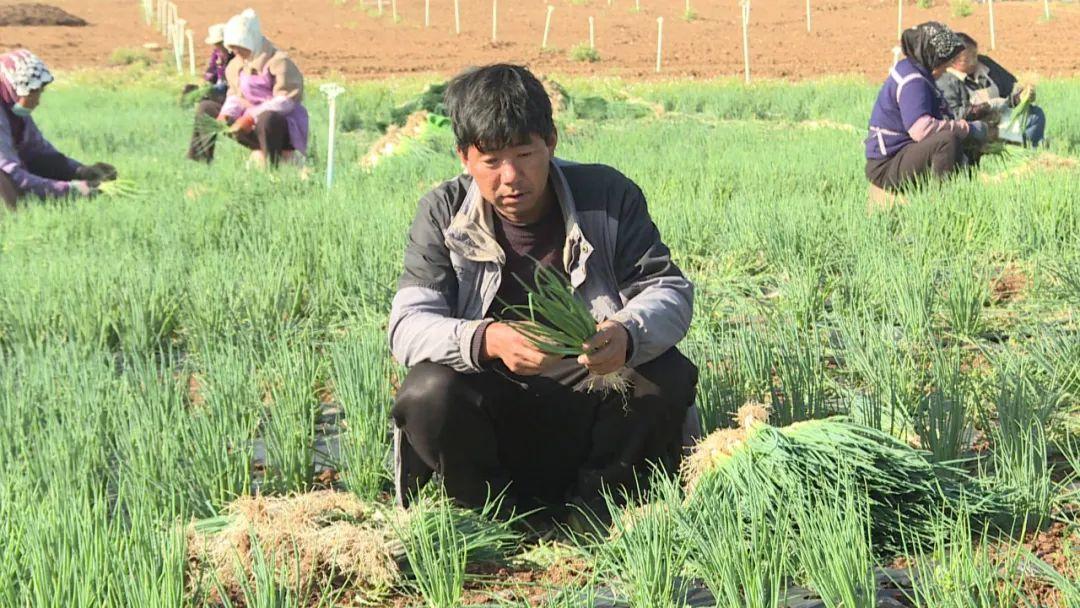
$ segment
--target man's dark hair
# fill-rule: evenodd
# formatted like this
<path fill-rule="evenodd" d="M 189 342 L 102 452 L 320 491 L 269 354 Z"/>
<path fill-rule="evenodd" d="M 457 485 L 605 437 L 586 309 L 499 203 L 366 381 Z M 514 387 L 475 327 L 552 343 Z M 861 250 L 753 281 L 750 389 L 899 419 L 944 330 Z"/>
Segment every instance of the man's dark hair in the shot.
<path fill-rule="evenodd" d="M 459 150 L 464 151 L 473 146 L 482 151 L 493 151 L 528 142 L 531 135 L 537 135 L 549 142 L 555 131 L 550 100 L 542 84 L 526 67 L 508 64 L 494 64 L 466 70 L 452 79 L 445 92 L 445 102 Z"/>
<path fill-rule="evenodd" d="M 979 46 L 976 40 L 969 35 L 965 33 L 957 32 L 956 34 L 961 40 L 964 44 L 966 48 L 971 48 Z"/>

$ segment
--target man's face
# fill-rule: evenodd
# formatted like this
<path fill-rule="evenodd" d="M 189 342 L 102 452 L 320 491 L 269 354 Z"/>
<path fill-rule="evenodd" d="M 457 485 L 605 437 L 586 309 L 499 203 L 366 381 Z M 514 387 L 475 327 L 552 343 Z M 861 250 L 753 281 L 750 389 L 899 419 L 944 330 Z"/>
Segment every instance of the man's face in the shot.
<path fill-rule="evenodd" d="M 493 204 L 500 214 L 513 221 L 532 221 L 546 191 L 550 162 L 553 157 L 558 135 L 553 134 L 549 142 L 533 133 L 528 142 L 518 145 L 514 145 L 498 150 L 482 151 L 473 146 L 463 151 L 459 149 L 459 156 L 468 172 L 474 179 L 484 200 Z"/>
<path fill-rule="evenodd" d="M 971 75 L 975 73 L 978 63 L 978 48 L 973 46 L 965 49 L 955 60 L 953 64 L 953 68 Z"/>
<path fill-rule="evenodd" d="M 237 56 L 238 56 L 245 61 L 249 60 L 252 56 L 252 51 L 243 47 L 235 46 L 231 48 L 232 52 Z"/>

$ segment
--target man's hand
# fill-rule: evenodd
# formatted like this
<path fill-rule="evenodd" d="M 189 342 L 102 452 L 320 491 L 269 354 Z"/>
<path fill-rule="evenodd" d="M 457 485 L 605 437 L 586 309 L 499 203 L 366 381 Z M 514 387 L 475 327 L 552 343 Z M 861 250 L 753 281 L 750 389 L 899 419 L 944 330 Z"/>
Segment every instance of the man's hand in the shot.
<path fill-rule="evenodd" d="M 496 322 L 489 325 L 485 331 L 480 348 L 480 359 L 485 362 L 499 359 L 513 373 L 525 376 L 540 374 L 560 359 L 559 355 L 545 353 L 536 348 L 528 338 L 514 329 L 511 324 Z"/>
<path fill-rule="evenodd" d="M 618 322 L 608 320 L 597 325 L 597 333 L 582 346 L 585 353 L 579 356 L 577 361 L 595 375 L 605 375 L 616 371 L 623 367 L 626 363 L 629 335 L 625 327 Z"/>

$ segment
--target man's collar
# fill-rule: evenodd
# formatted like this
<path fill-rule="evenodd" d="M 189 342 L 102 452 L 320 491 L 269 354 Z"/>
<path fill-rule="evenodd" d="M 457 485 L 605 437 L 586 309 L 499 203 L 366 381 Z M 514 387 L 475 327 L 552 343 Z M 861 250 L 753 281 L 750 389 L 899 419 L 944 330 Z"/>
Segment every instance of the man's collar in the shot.
<path fill-rule="evenodd" d="M 948 67 L 947 72 L 962 81 L 966 80 L 968 78 L 968 74 L 965 72 L 952 67 Z"/>
<path fill-rule="evenodd" d="M 469 259 L 480 262 L 493 261 L 501 264 L 505 262 L 505 254 L 496 241 L 492 227 L 493 208 L 482 199 L 477 183 L 472 180 L 462 205 L 443 234 L 448 248 Z M 571 274 L 571 280 L 575 287 L 584 279 L 583 273 L 574 273 L 575 268 L 582 265 L 592 251 L 592 246 L 585 239 L 580 226 L 575 200 L 562 167 L 572 164 L 557 158 L 551 160 L 549 180 L 563 215 L 566 229 L 567 244 L 564 250 L 564 263 Z M 574 254 L 579 247 L 581 252 L 580 257 Z"/>

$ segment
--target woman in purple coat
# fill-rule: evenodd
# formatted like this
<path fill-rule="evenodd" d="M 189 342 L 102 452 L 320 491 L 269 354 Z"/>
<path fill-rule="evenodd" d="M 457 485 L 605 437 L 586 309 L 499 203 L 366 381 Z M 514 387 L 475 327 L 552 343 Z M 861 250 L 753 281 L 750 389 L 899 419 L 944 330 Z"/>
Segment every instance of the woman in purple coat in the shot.
<path fill-rule="evenodd" d="M 62 154 L 46 140 L 30 115 L 39 104 L 45 87 L 55 79 L 40 59 L 27 49 L 19 49 L 0 56 L 0 197 L 9 209 L 15 210 L 19 200 L 27 195 L 42 197 L 89 196 L 95 194 L 98 183 L 116 178 L 116 169 L 105 162 L 87 166 Z"/>
<path fill-rule="evenodd" d="M 980 121 L 968 121 L 955 119 L 935 81 L 965 48 L 961 39 L 945 25 L 937 22 L 927 22 L 904 31 L 900 42 L 906 58 L 894 66 L 880 91 L 869 121 L 869 135 L 866 141 L 866 176 L 871 183 L 884 190 L 897 191 L 928 177 L 945 178 L 969 163 L 966 147 L 978 146 L 995 137 L 995 128 Z"/>
<path fill-rule="evenodd" d="M 303 78 L 297 67 L 285 52 L 279 50 L 262 35 L 259 20 L 254 11 L 248 8 L 242 13 L 231 18 L 226 25 L 224 35 L 225 46 L 236 55 L 229 63 L 226 70 L 228 90 L 224 104 L 216 107 L 200 104 L 200 110 L 207 114 L 216 111 L 217 120 L 230 124 L 229 134 L 243 145 L 253 150 L 252 159 L 257 166 L 277 165 L 280 160 L 303 165 L 308 143 L 308 113 L 302 104 L 304 83 Z M 212 147 L 204 159 L 211 160 Z"/>

